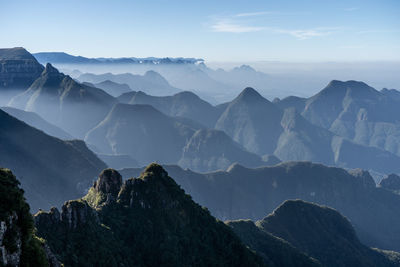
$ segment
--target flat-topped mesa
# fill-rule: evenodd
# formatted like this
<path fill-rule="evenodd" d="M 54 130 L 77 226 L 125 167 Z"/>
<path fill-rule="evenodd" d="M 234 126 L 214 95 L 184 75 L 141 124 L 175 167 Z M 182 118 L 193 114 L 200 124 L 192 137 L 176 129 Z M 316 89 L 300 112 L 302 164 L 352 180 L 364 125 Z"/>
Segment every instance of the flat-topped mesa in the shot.
<path fill-rule="evenodd" d="M 104 169 L 99 176 L 98 180 L 94 183 L 93 187 L 96 192 L 101 192 L 105 194 L 109 194 L 113 196 L 114 197 L 116 197 L 121 188 L 122 184 L 122 177 L 116 170 L 112 169 Z"/>

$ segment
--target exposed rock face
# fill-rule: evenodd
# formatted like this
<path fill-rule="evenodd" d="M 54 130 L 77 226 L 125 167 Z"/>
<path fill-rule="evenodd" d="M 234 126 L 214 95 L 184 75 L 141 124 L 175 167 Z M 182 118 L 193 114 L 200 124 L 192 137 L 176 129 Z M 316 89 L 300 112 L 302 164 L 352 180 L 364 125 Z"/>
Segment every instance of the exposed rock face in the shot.
<path fill-rule="evenodd" d="M 400 176 L 399 176 L 395 174 L 391 174 L 386 177 L 380 182 L 380 186 L 383 188 L 394 191 L 400 191 Z"/>
<path fill-rule="evenodd" d="M 20 261 L 22 250 L 22 235 L 20 227 L 18 227 L 18 216 L 15 211 L 13 214 L 8 216 L 4 221 L 0 221 L 0 250 L 1 254 L 0 262 L 6 266 L 20 266 Z M 12 246 L 6 246 L 13 242 Z"/>
<path fill-rule="evenodd" d="M 112 169 L 105 169 L 107 170 L 103 170 L 99 176 L 99 178 L 95 183 L 93 187 L 98 192 L 102 192 L 105 194 L 111 194 L 112 196 L 116 196 L 120 190 L 120 189 L 122 185 L 122 177 L 116 170 Z"/>
<path fill-rule="evenodd" d="M 45 252 L 42 247 L 42 241 L 38 240 L 34 233 L 33 219 L 29 211 L 29 206 L 25 201 L 22 189 L 19 188 L 19 183 L 9 169 L 0 169 L 0 266 L 48 266 Z"/>
<path fill-rule="evenodd" d="M 40 75 L 44 68 L 41 64 L 39 64 L 33 56 L 23 48 L 19 47 L 19 48 L 4 49 L 0 49 L 0 90 L 1 96 L 0 101 L 0 105 L 4 105 L 8 102 L 10 98 L 23 91 L 27 89 Z"/>
<path fill-rule="evenodd" d="M 67 202 L 62 208 L 61 217 L 55 209 L 48 213 L 42 212 L 35 215 L 35 220 L 39 235 L 47 240 L 50 247 L 57 257 L 69 266 L 228 266 L 263 266 L 262 260 L 244 246 L 228 227 L 211 216 L 207 210 L 202 208 L 192 201 L 160 165 L 150 164 L 139 178 L 132 178 L 122 183 L 121 178 L 117 171 L 109 169 L 104 171 L 86 196 L 82 199 Z M 107 194 L 114 194 L 117 198 L 112 202 L 103 196 Z"/>

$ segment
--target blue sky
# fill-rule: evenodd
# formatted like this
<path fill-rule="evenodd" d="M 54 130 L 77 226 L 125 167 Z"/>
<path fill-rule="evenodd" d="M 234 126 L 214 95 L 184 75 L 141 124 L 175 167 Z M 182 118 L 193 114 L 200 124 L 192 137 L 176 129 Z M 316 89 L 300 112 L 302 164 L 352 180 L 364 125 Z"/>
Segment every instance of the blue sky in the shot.
<path fill-rule="evenodd" d="M 0 0 L 0 47 L 23 46 L 32 52 L 49 51 L 64 51 L 68 53 L 90 57 L 116 57 L 131 56 L 140 57 L 155 56 L 162 57 L 171 56 L 196 57 L 203 58 L 207 61 L 250 61 L 269 60 L 292 61 L 400 61 L 400 0 L 354 1 L 307 0 L 287 1 L 209 1 L 205 0 L 199 1 L 184 0 L 180 1 L 136 1 L 46 0 L 25 1 L 15 0 Z"/>

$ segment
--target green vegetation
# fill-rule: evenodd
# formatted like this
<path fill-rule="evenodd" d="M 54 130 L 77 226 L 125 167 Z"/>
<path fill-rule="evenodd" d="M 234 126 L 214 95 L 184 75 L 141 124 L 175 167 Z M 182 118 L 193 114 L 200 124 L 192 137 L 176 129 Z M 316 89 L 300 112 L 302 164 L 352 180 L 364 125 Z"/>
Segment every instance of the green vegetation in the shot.
<path fill-rule="evenodd" d="M 39 266 L 46 266 L 48 265 L 45 253 L 42 247 L 43 243 L 34 235 L 34 226 L 32 217 L 29 211 L 29 206 L 25 201 L 23 194 L 23 190 L 19 188 L 19 182 L 9 169 L 0 169 L 0 221 L 5 222 L 7 229 L 4 235 L 3 244 L 8 254 L 18 252 L 18 248 L 17 244 L 21 243 L 20 257 L 20 266 L 30 266 L 34 267 Z M 0 260 L 0 266 L 2 266 L 2 262 Z"/>
<path fill-rule="evenodd" d="M 175 182 L 160 165 L 150 164 L 139 178 L 132 178 L 126 181 L 122 185 L 118 184 L 118 172 L 107 170 L 102 173 L 96 183 L 89 191 L 88 195 L 82 199 L 68 202 L 62 208 L 61 216 L 55 208 L 48 213 L 38 213 L 35 218 L 39 236 L 46 239 L 50 247 L 57 257 L 68 266 L 224 266 L 263 266 L 262 259 L 246 248 L 230 228 L 210 215 L 209 211 L 196 204 Z M 114 190 L 116 185 L 120 187 L 117 195 Z"/>

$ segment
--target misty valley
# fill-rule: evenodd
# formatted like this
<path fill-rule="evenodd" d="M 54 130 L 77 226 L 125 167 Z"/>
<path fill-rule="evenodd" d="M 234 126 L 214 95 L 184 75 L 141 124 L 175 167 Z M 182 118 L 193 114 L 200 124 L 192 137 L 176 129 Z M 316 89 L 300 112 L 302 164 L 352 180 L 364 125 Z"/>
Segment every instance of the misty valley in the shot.
<path fill-rule="evenodd" d="M 92 58 L 52 52 L 32 53 L 21 47 L 0 48 L 0 266 L 333 266 L 400 266 L 400 90 L 375 87 L 363 81 L 332 79 L 314 93 L 304 91 L 298 94 L 283 78 L 257 70 L 248 64 L 226 69 L 209 67 L 204 60 L 195 58 Z"/>

